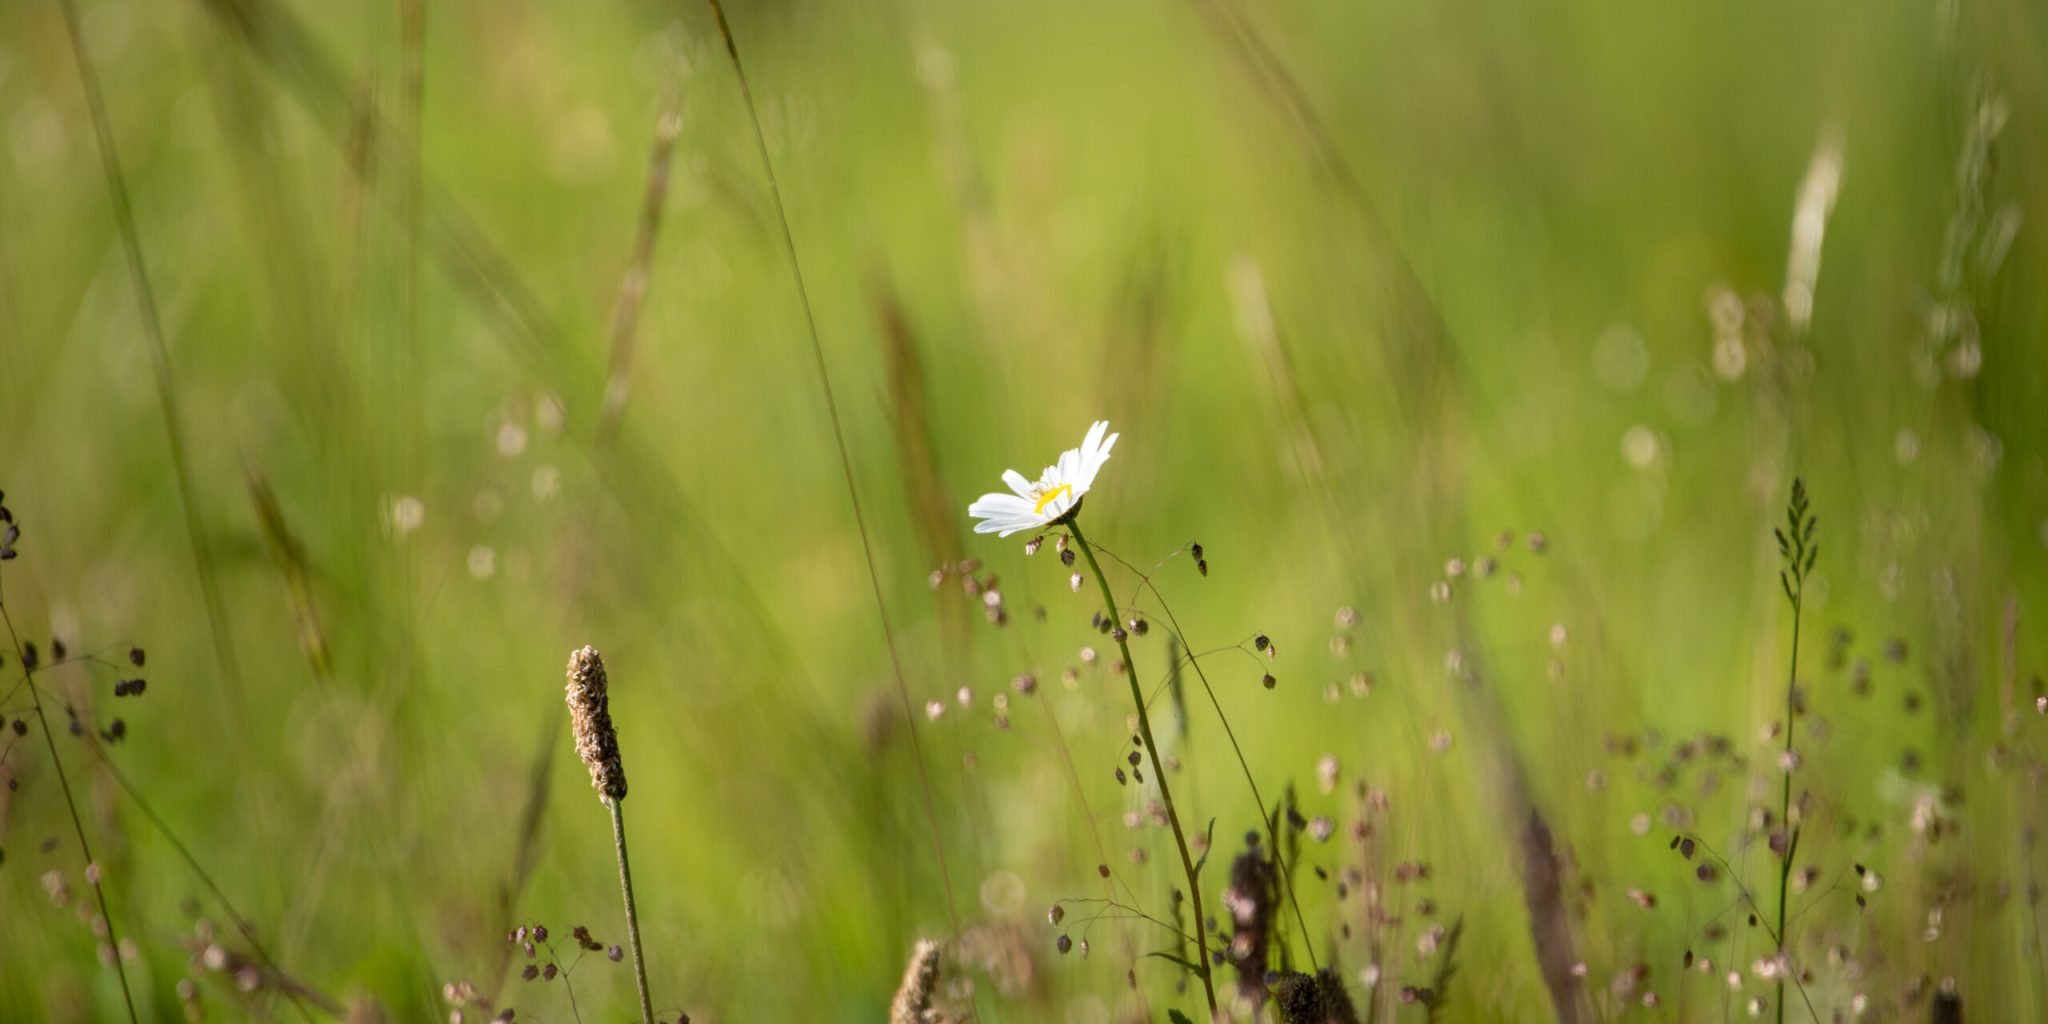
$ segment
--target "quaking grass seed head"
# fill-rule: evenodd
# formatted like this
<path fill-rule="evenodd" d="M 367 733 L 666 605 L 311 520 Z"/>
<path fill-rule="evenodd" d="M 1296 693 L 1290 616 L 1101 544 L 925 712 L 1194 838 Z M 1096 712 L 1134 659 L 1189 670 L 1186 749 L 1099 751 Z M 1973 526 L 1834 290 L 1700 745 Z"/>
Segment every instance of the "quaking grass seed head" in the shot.
<path fill-rule="evenodd" d="M 572 652 L 568 666 L 566 699 L 572 718 L 572 732 L 577 752 L 589 771 L 593 786 L 607 803 L 622 800 L 627 788 L 615 730 L 608 711 L 607 676 L 599 653 L 589 645 Z"/>

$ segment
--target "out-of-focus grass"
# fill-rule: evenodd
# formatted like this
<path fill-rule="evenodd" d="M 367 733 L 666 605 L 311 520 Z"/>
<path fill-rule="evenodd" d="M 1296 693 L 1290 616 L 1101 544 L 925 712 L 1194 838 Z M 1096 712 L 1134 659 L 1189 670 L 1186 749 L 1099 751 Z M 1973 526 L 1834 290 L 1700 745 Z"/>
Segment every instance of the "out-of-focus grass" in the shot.
<path fill-rule="evenodd" d="M 998 632 L 940 589 L 903 484 L 874 284 L 898 293 L 923 371 L 937 480 L 955 509 L 1111 416 L 1125 437 L 1088 509 L 1091 537 L 1142 566 L 1199 537 L 1213 572 L 1171 561 L 1159 580 L 1199 650 L 1267 632 L 1281 644 L 1273 693 L 1239 654 L 1205 661 L 1260 784 L 1348 824 L 1350 800 L 1315 792 L 1320 754 L 1390 796 L 1386 849 L 1430 864 L 1439 918 L 1466 918 L 1453 1016 L 1531 1016 L 1547 1005 L 1491 771 L 1506 751 L 1558 837 L 1590 998 L 1639 959 L 1667 1006 L 1720 1007 L 1724 982 L 1676 970 L 1687 947 L 1743 972 L 1769 943 L 1700 939 L 1734 896 L 1667 852 L 1669 803 L 1715 844 L 1737 845 L 1751 801 L 1775 805 L 1769 741 L 1789 637 L 1768 534 L 1793 474 L 1805 474 L 1825 525 L 1809 628 L 1807 786 L 1831 831 L 1802 841 L 1829 878 L 1862 859 L 1889 880 L 1861 917 L 1840 897 L 1805 918 L 1816 1006 L 1898 1009 L 1916 977 L 1955 978 L 1971 1014 L 2014 1020 L 2044 1003 L 2036 830 L 2041 721 L 2032 711 L 2048 511 L 2048 377 L 2042 373 L 2044 18 L 2028 3 L 1944 7 L 1231 4 L 734 7 L 840 397 L 914 701 L 962 922 L 1019 922 L 1036 981 L 1007 999 L 980 982 L 986 1020 L 1099 1019 L 1174 1002 L 1170 964 L 1130 959 L 1163 939 L 1098 923 L 1089 960 L 1055 957 L 1045 905 L 1100 892 L 1096 841 L 1155 913 L 1174 879 L 1170 840 L 1125 828 L 1123 703 L 1101 664 L 1064 686 L 1093 608 L 1049 559 L 982 537 L 955 550 L 999 574 L 1014 623 Z M 635 858 L 657 1003 L 715 1019 L 874 1019 L 913 940 L 950 924 L 827 422 L 737 91 L 701 10 L 429 5 L 418 222 L 403 202 L 412 147 L 393 134 L 403 54 L 395 9 L 262 2 L 246 35 L 203 4 L 100 2 L 82 8 L 164 312 L 204 530 L 224 583 L 243 692 L 225 685 L 208 633 L 135 309 L 57 6 L 29 1 L 0 8 L 0 476 L 28 536 L 5 572 L 7 609 L 34 637 L 150 648 L 148 696 L 114 706 L 95 676 L 94 711 L 129 721 L 117 759 L 298 976 L 422 1020 L 452 979 L 490 987 L 535 751 L 556 762 L 518 917 L 620 937 L 604 814 L 573 767 L 559 695 L 565 652 L 588 641 L 605 651 L 633 789 Z M 120 1004 L 72 911 L 50 908 L 38 878 L 79 869 L 47 767 L 25 743 L 5 760 L 1 1005 L 26 1019 L 108 1019 Z M 198 885 L 76 743 L 73 763 L 150 1015 L 173 1020 Z M 655 110 L 679 65 L 683 126 L 621 438 L 594 443 L 609 309 L 628 261 Z M 1799 184 L 1826 139 L 1842 146 L 1810 330 L 1790 330 L 1780 303 Z M 1212 883 L 1256 812 L 1200 698 L 1182 757 L 1193 821 L 1218 820 Z M 1752 762 L 1710 796 L 1653 786 L 1663 754 L 1611 757 L 1608 736 L 1727 734 Z M 259 466 L 298 541 L 334 671 L 316 674 L 245 480 Z M 1743 335 L 1743 373 L 1717 373 L 1711 302 L 1724 289 L 1772 321 Z M 1973 318 L 1982 369 L 1948 373 L 1930 325 L 1944 308 Z M 1302 871 L 1317 952 L 1357 908 Z M 584 1007 L 630 1005 L 626 971 L 593 961 L 575 974 Z M 1987 99 L 2006 113 L 1981 177 L 1957 173 Z M 1928 847 L 1909 823 L 1923 785 L 1962 831 Z M 2001 615 L 2019 607 L 2014 731 L 2005 731 Z M 1429 601 L 1447 558 L 1486 555 L 1502 570 Z M 1960 285 L 1940 274 L 1958 209 L 1976 216 Z M 565 1016 L 560 992 L 511 981 L 523 1018 Z M 1023 671 L 1042 683 L 997 730 L 989 702 Z M 1287 371 L 1247 339 L 1262 289 Z M 1543 532 L 1547 553 L 1492 551 L 1500 530 Z M 1305 859 L 1336 872 L 1354 853 L 1343 829 Z M 508 316 L 484 295 L 518 281 L 537 306 Z M 1328 650 L 1340 605 L 1361 614 L 1348 655 Z M 1371 670 L 1373 693 L 1325 703 L 1325 686 Z M 459 214 L 503 261 L 475 276 L 479 239 L 445 233 Z M 1081 783 L 1075 791 L 1040 703 L 1056 713 Z M 1837 940 L 1867 967 L 1854 981 L 1825 961 Z M 1166 668 L 1157 632 L 1135 654 L 1151 680 Z M 1453 649 L 1480 675 L 1476 691 L 1445 675 Z M 1856 632 L 1841 667 L 1824 658 L 1834 627 Z M 238 997 L 209 977 L 204 1000 L 231 1017 Z M 421 270 L 417 327 L 403 298 L 415 251 Z M 1760 846 L 1738 862 L 1753 883 L 1774 874 Z M 426 510 L 417 530 L 392 525 L 403 495 Z M 1355 941 L 1333 947 L 1353 984 L 1365 956 Z M 1874 664 L 1868 699 L 1850 688 L 1855 658 Z"/>

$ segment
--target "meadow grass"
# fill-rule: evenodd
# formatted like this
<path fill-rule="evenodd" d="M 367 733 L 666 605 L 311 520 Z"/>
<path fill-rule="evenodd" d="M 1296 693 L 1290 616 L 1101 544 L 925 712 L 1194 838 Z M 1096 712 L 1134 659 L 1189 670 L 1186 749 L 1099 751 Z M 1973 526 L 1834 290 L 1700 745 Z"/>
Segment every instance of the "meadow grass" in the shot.
<path fill-rule="evenodd" d="M 2045 1019 L 2042 613 L 2048 601 L 2048 378 L 2043 368 L 2044 14 L 2033 4 L 1588 9 L 1278 3 L 649 7 L 50 0 L 0 6 L 0 600 L 11 642 L 0 656 L 0 1017 L 46 1020 L 983 1020 L 1361 1020 Z M 1106 417 L 1123 436 L 1077 523 L 1003 540 L 970 533 L 966 504 Z M 606 713 L 633 750 L 632 873 L 616 796 L 609 845 L 580 790 L 560 653 L 592 639 L 623 667 Z"/>

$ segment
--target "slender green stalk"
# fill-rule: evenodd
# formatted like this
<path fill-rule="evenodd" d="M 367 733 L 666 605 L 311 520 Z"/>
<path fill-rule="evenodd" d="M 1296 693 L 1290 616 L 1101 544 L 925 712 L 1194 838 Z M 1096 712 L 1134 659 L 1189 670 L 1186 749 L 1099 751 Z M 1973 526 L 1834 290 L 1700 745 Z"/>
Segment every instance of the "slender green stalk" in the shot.
<path fill-rule="evenodd" d="M 1793 611 L 1793 631 L 1786 689 L 1783 754 L 1779 765 L 1783 775 L 1780 821 L 1785 840 L 1780 868 L 1776 938 L 1782 966 L 1777 985 L 1776 1020 L 1781 1024 L 1784 1019 L 1786 976 L 1791 973 L 1786 930 L 1791 873 L 1800 835 L 1790 819 L 1793 773 L 1798 765 L 1794 743 L 1794 717 L 1797 711 L 1797 671 L 1804 586 L 1817 557 L 1819 546 L 1814 540 L 1818 517 L 1809 516 L 1809 501 L 1802 479 L 1795 478 L 1787 508 L 1787 529 L 1773 531 L 1784 563 L 1780 575 L 1781 587 Z"/>
<path fill-rule="evenodd" d="M 168 451 L 221 678 L 232 700 L 231 713 L 242 715 L 241 677 L 211 548 L 199 518 L 194 480 L 188 461 L 181 414 L 161 318 L 144 257 L 132 205 L 97 73 L 91 62 L 74 0 L 64 0 L 59 4 L 93 128 L 107 190 L 127 260 L 160 407 Z"/>
<path fill-rule="evenodd" d="M 643 1024 L 653 1024 L 654 1018 L 642 953 L 641 937 L 629 867 L 627 847 L 623 822 L 621 800 L 606 800 L 610 809 L 632 957 Z"/>
<path fill-rule="evenodd" d="M 299 1016 L 310 1024 L 313 1019 L 306 1004 L 309 999 L 324 1013 L 339 1019 L 347 1009 L 333 998 L 286 972 L 261 941 L 251 924 L 173 830 L 110 756 L 104 745 L 87 732 L 83 738 L 100 763 L 121 789 L 168 842 L 194 875 L 212 894 L 256 957 L 263 963 L 281 994 L 297 1009 Z"/>
<path fill-rule="evenodd" d="M 1781 955 L 1786 951 L 1786 917 L 1789 894 L 1789 881 L 1799 836 L 1789 819 L 1792 778 L 1789 762 L 1793 752 L 1793 718 L 1795 707 L 1800 625 L 1803 602 L 1796 594 L 1792 600 L 1794 614 L 1792 644 L 1786 699 L 1785 744 L 1786 763 L 1781 763 L 1784 776 L 1781 798 L 1781 822 L 1787 833 L 1787 845 L 1781 865 L 1778 900 L 1777 931 Z M 1777 1021 L 1784 1021 L 1785 987 L 1784 974 L 1781 970 L 1778 982 Z"/>
<path fill-rule="evenodd" d="M 1114 628 L 1113 632 L 1121 655 L 1135 708 L 1141 737 L 1151 762 L 1153 773 L 1186 876 L 1193 914 L 1194 933 L 1198 954 L 1197 965 L 1211 1017 L 1218 1011 L 1205 935 L 1206 921 L 1198 876 L 1170 790 L 1167 775 L 1158 751 L 1134 660 L 1131 655 L 1114 596 L 1094 552 L 1079 527 L 1077 517 L 1067 521 L 1065 525 L 1088 564 L 1099 586 Z"/>
<path fill-rule="evenodd" d="M 655 1024 L 645 969 L 621 806 L 628 789 L 615 728 L 609 714 L 608 677 L 600 654 L 587 645 L 571 653 L 565 697 L 571 714 L 572 733 L 577 752 L 590 774 L 593 786 L 610 813 L 643 1024 Z"/>
<path fill-rule="evenodd" d="M 739 50 L 719 0 L 708 0 L 733 68 L 757 146 L 801 309 L 845 484 L 865 560 L 869 580 L 916 766 L 930 839 L 947 901 L 953 939 L 960 937 L 959 913 L 941 835 L 935 797 L 924 761 L 919 727 L 894 633 L 840 415 L 817 324 L 780 187 Z"/>

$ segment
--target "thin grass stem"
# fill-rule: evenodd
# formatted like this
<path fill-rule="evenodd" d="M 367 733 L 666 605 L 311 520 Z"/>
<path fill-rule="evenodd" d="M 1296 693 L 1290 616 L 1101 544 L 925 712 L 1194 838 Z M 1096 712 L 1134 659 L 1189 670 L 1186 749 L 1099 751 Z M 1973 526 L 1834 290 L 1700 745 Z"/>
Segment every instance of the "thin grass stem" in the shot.
<path fill-rule="evenodd" d="M 1788 944 L 1785 932 L 1790 879 L 1799 837 L 1789 818 L 1793 772 L 1788 764 L 1781 764 L 1783 778 L 1780 821 L 1787 832 L 1787 845 L 1780 868 L 1776 932 L 1780 955 Z M 1786 696 L 1785 740 L 1784 750 L 1788 763 L 1793 755 L 1793 731 L 1801 614 L 1803 603 L 1796 595 L 1792 601 L 1794 615 L 1791 653 Z M 1783 1024 L 1785 1003 L 1785 984 L 1782 970 L 1778 981 L 1777 1020 Z"/>
<path fill-rule="evenodd" d="M 263 963 L 303 1020 L 312 1021 L 305 1000 L 310 999 L 325 1013 L 339 1018 L 346 1009 L 333 998 L 308 986 L 285 971 L 260 940 L 248 918 L 240 912 L 221 887 L 110 756 L 103 745 L 93 740 L 89 731 L 86 735 L 89 747 L 115 782 L 173 848 L 198 880 L 208 889 L 252 951 Z"/>
<path fill-rule="evenodd" d="M 628 852 L 622 813 L 622 800 L 606 800 L 610 810 L 631 951 L 643 1024 L 653 1024 L 654 1018 L 642 951 L 642 945 L 636 905 L 629 867 Z"/>
<path fill-rule="evenodd" d="M 879 576 L 879 572 L 816 320 L 778 181 L 746 73 L 735 40 L 719 0 L 708 0 L 733 68 L 754 135 L 807 330 L 810 346 L 837 448 L 837 452 L 857 528 L 901 706 L 910 737 L 934 853 L 939 868 L 955 941 L 960 935 L 959 916 L 939 827 L 935 798 L 925 766 L 916 713 L 911 700 Z"/>
<path fill-rule="evenodd" d="M 125 178 L 98 77 L 91 62 L 74 0 L 60 0 L 60 6 L 90 115 L 107 188 L 136 295 L 172 467 L 221 677 L 230 695 L 232 711 L 239 717 L 243 711 L 239 668 L 210 546 L 200 523 L 183 432 L 182 418 L 158 306 L 148 273 Z"/>

